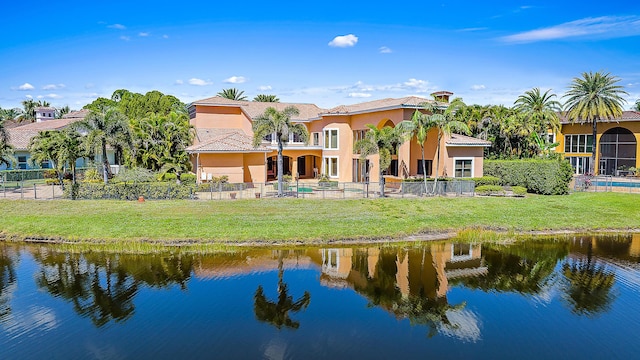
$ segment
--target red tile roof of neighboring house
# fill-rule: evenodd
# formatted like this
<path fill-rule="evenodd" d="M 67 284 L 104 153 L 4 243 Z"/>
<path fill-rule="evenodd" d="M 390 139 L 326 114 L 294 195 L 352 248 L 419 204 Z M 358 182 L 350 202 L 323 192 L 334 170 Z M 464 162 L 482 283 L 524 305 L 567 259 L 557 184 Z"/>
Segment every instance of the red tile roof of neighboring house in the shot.
<path fill-rule="evenodd" d="M 62 116 L 63 119 L 75 118 L 79 118 L 84 119 L 90 112 L 90 110 L 86 109 L 80 109 L 82 110 L 74 111 L 70 112 Z"/>
<path fill-rule="evenodd" d="M 423 103 L 430 103 L 436 105 L 446 106 L 446 103 L 439 103 L 433 100 L 414 96 L 408 96 L 410 97 L 398 98 L 389 98 L 350 105 L 341 105 L 328 110 L 322 114 L 325 115 L 346 115 L 359 113 L 363 113 L 402 108 L 419 109 Z"/>
<path fill-rule="evenodd" d="M 252 119 L 264 113 L 264 112 L 268 107 L 272 107 L 279 111 L 283 110 L 289 106 L 294 106 L 299 110 L 300 114 L 292 117 L 292 120 L 302 121 L 310 119 L 318 118 L 320 113 L 325 111 L 314 104 L 296 103 L 264 102 L 246 101 L 237 101 L 216 96 L 210 98 L 199 100 L 192 103 L 191 105 L 212 106 L 235 106 L 239 107 Z"/>
<path fill-rule="evenodd" d="M 640 121 L 640 112 L 636 111 L 623 111 L 621 118 L 609 119 L 602 119 L 598 122 L 617 122 L 636 121 Z M 561 124 L 570 124 L 573 122 L 568 121 L 566 116 L 567 115 L 563 114 L 560 116 Z M 576 123 L 581 124 L 586 122 L 585 120 L 578 119 L 572 123 Z"/>
<path fill-rule="evenodd" d="M 262 146 L 254 148 L 252 143 L 253 139 L 241 130 L 235 129 L 207 129 L 201 128 L 196 130 L 196 140 L 199 142 L 186 148 L 187 153 L 206 153 L 210 152 L 214 153 L 223 152 L 267 152 L 272 151 Z"/>
<path fill-rule="evenodd" d="M 445 142 L 447 146 L 481 146 L 486 147 L 491 146 L 491 142 L 484 140 L 468 136 L 457 134 L 452 134 Z"/>
<path fill-rule="evenodd" d="M 64 128 L 74 122 L 81 120 L 81 118 L 72 118 L 70 119 L 62 119 L 48 120 L 40 122 L 34 122 L 7 129 L 9 136 L 9 144 L 13 146 L 15 150 L 27 150 L 30 140 L 40 132 L 50 130 L 59 130 Z"/>

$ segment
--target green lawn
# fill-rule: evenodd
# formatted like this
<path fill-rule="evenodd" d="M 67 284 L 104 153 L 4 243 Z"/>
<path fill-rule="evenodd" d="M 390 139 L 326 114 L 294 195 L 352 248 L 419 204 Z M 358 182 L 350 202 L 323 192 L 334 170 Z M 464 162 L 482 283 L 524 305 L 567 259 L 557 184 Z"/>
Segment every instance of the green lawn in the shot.
<path fill-rule="evenodd" d="M 72 240 L 151 240 L 166 241 L 193 240 L 198 242 L 231 243 L 254 241 L 268 243 L 306 243 L 345 239 L 397 238 L 420 233 L 454 231 L 476 228 L 522 232 L 534 230 L 560 230 L 593 231 L 608 229 L 621 230 L 640 229 L 640 195 L 613 193 L 576 193 L 568 196 L 529 196 L 525 198 L 448 198 L 331 200 L 275 199 L 220 201 L 148 201 L 143 203 L 119 201 L 22 201 L 0 200 L 0 227 L 4 235 L 11 237 L 62 238 Z"/>

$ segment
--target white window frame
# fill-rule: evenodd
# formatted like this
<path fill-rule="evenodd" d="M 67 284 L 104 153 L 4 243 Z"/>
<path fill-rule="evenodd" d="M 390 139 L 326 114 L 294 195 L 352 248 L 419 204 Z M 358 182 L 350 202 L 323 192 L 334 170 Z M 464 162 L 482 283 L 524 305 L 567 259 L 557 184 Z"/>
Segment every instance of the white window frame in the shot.
<path fill-rule="evenodd" d="M 326 174 L 329 178 L 339 178 L 339 171 L 340 173 L 339 166 L 340 164 L 338 156 L 324 156 L 322 162 L 322 174 Z M 335 159 L 336 163 L 336 172 L 335 174 L 331 174 L 331 160 L 332 160 Z"/>
<path fill-rule="evenodd" d="M 338 128 L 326 128 L 324 129 L 323 130 L 323 149 L 330 150 L 339 150 L 340 133 Z M 335 148 L 331 147 L 331 134 L 332 130 L 336 132 L 336 146 Z"/>
<path fill-rule="evenodd" d="M 471 162 L 471 175 L 469 178 L 473 178 L 475 175 L 474 171 L 475 159 L 474 157 L 454 157 L 453 160 L 453 174 L 454 178 L 458 178 L 456 175 L 456 165 L 457 161 L 461 161 L 470 160 Z M 466 178 L 468 177 L 459 177 L 462 178 Z"/>
<path fill-rule="evenodd" d="M 312 135 L 312 142 L 313 146 L 320 146 L 322 145 L 321 138 L 321 133 L 319 132 L 313 132 Z"/>

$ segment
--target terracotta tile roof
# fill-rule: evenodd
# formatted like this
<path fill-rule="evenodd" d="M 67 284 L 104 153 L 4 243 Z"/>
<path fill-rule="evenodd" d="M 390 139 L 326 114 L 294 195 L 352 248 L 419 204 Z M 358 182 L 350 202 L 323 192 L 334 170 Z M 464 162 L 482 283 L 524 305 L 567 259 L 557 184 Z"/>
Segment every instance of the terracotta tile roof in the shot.
<path fill-rule="evenodd" d="M 78 118 L 73 119 L 59 119 L 30 123 L 7 129 L 9 136 L 9 144 L 13 146 L 17 150 L 27 150 L 31 138 L 37 135 L 40 131 L 53 130 L 59 130 L 74 122 L 82 120 Z"/>
<path fill-rule="evenodd" d="M 90 110 L 86 109 L 80 109 L 82 110 L 74 111 L 70 112 L 62 116 L 63 119 L 75 118 L 79 118 L 83 119 L 89 114 Z"/>
<path fill-rule="evenodd" d="M 217 106 L 239 106 L 252 119 L 262 114 L 269 107 L 273 107 L 280 111 L 284 110 L 287 106 L 294 106 L 299 110 L 300 114 L 291 118 L 295 121 L 303 121 L 318 118 L 320 113 L 326 111 L 314 104 L 298 103 L 285 103 L 245 101 L 241 101 L 231 100 L 217 96 L 196 101 L 190 105 Z"/>
<path fill-rule="evenodd" d="M 623 111 L 622 117 L 614 119 L 602 120 L 600 121 L 604 122 L 617 122 L 636 121 L 640 121 L 640 112 L 636 111 Z M 561 124 L 572 124 L 567 119 L 566 115 L 562 114 L 560 115 Z M 574 122 L 580 124 L 586 122 L 579 119 Z"/>
<path fill-rule="evenodd" d="M 235 129 L 207 129 L 201 128 L 196 130 L 196 139 L 199 143 L 187 147 L 186 151 L 189 153 L 226 152 L 267 152 L 271 151 L 265 147 L 261 146 L 254 148 L 252 142 L 253 139 L 241 130 Z"/>
<path fill-rule="evenodd" d="M 452 134 L 445 142 L 447 146 L 481 146 L 486 147 L 491 146 L 491 142 L 484 140 L 468 136 L 457 134 Z"/>
<path fill-rule="evenodd" d="M 438 103 L 429 99 L 412 96 L 401 98 L 389 98 L 350 105 L 341 105 L 328 110 L 322 114 L 331 115 L 351 114 L 371 112 L 390 109 L 405 108 L 416 109 L 420 107 L 422 103 L 428 102 L 434 104 L 447 105 L 444 103 Z"/>

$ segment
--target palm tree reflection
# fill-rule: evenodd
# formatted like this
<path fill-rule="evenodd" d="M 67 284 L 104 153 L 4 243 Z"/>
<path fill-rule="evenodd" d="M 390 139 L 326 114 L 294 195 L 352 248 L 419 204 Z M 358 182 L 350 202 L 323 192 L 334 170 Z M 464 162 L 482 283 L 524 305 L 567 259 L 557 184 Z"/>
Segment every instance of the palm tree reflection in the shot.
<path fill-rule="evenodd" d="M 0 246 L 0 323 L 6 319 L 11 314 L 10 300 L 11 294 L 15 288 L 16 279 L 16 275 L 14 267 L 15 255 L 5 243 Z"/>
<path fill-rule="evenodd" d="M 567 281 L 565 288 L 565 300 L 570 304 L 572 312 L 579 315 L 595 316 L 599 313 L 607 311 L 615 297 L 611 292 L 612 287 L 615 281 L 615 274 L 611 271 L 606 269 L 605 264 L 599 264 L 593 257 L 593 249 L 592 241 L 588 240 L 587 256 L 579 259 L 565 262 L 562 266 L 562 273 Z"/>
<path fill-rule="evenodd" d="M 277 301 L 273 302 L 268 300 L 265 295 L 262 285 L 258 286 L 254 298 L 254 311 L 257 319 L 263 322 L 269 323 L 279 329 L 283 327 L 294 329 L 299 328 L 300 322 L 290 319 L 289 312 L 297 312 L 307 308 L 310 302 L 310 293 L 306 290 L 302 297 L 295 301 L 292 296 L 288 294 L 288 288 L 287 284 L 283 282 L 283 259 L 284 255 L 283 251 L 278 251 L 278 294 Z"/>

